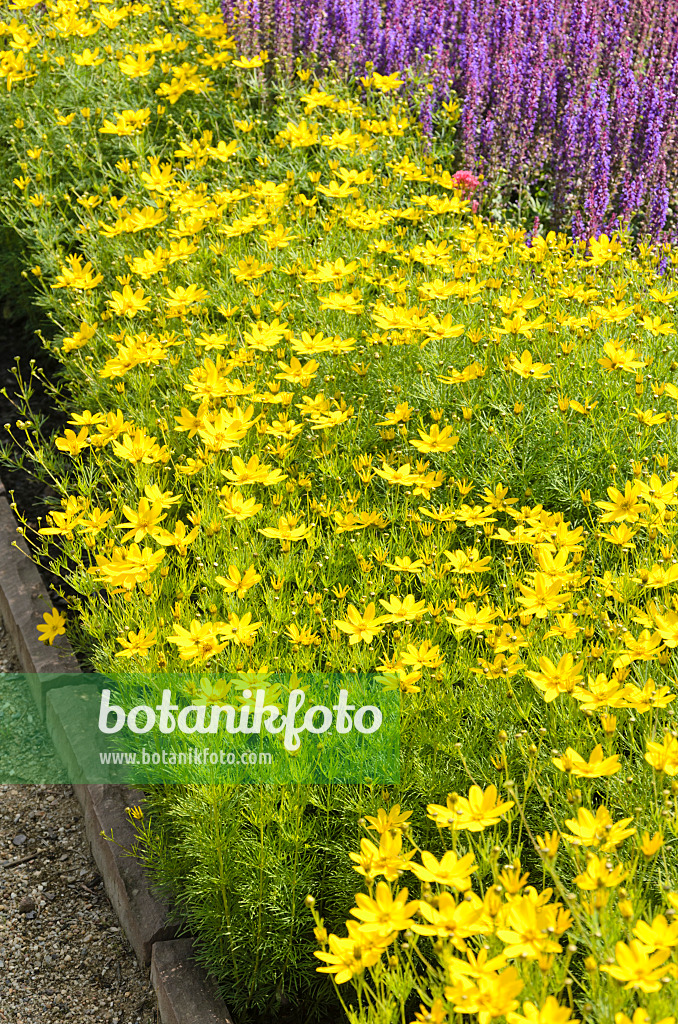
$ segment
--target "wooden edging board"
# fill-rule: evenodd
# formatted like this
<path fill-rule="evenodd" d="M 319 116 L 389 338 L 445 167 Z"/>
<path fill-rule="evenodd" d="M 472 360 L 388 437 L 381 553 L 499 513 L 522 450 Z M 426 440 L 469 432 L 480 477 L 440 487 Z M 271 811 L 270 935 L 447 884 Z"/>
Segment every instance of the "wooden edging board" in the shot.
<path fill-rule="evenodd" d="M 162 1024 L 233 1024 L 229 1012 L 218 993 L 217 985 L 192 958 L 192 939 L 175 939 L 176 927 L 168 922 L 168 907 L 154 895 L 140 862 L 123 852 L 134 844 L 134 830 L 125 808 L 143 804 L 143 793 L 123 785 L 76 785 L 72 786 L 83 812 L 87 838 L 113 908 L 140 962 L 150 968 Z M 41 717 L 51 735 L 60 737 L 60 750 L 69 731 L 66 716 L 69 701 L 88 698 L 90 687 L 65 636 L 57 637 L 51 647 L 40 641 L 37 626 L 53 606 L 23 537 L 0 480 L 0 613 L 14 645 L 22 670 L 30 675 L 33 696 Z M 72 687 L 72 676 L 81 674 L 82 686 Z M 104 838 L 102 834 L 113 835 L 115 843 Z"/>

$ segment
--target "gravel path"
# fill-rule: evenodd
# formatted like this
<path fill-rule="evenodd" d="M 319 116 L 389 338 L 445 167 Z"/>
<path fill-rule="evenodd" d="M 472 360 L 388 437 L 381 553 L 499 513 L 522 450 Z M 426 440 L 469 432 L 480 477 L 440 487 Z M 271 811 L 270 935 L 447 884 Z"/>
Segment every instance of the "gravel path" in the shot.
<path fill-rule="evenodd" d="M 34 785 L 24 784 L 0 784 L 0 1023 L 9 1024 L 158 1024 L 157 1006 L 146 968 L 141 969 L 110 905 L 86 841 L 80 808 L 69 785 Z M 44 765 L 49 754 L 40 752 L 44 736 L 27 687 L 10 674 L 19 671 L 13 648 L 0 619 L 0 781 L 8 778 L 7 760 L 11 754 L 11 726 L 13 718 L 24 717 L 33 730 L 35 760 Z M 60 779 L 58 763 L 50 760 L 50 778 Z"/>

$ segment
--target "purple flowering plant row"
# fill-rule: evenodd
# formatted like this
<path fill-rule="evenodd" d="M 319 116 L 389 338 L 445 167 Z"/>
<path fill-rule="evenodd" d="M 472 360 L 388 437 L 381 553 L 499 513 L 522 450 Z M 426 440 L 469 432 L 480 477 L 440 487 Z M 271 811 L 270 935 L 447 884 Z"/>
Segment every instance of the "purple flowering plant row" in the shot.
<path fill-rule="evenodd" d="M 419 116 L 425 132 L 434 132 L 434 110 L 454 92 L 463 103 L 457 134 L 459 164 L 484 175 L 485 200 L 539 214 L 549 226 L 570 227 L 577 237 L 610 232 L 633 217 L 640 230 L 661 241 L 672 232 L 678 170 L 676 131 L 678 56 L 678 0 L 245 0 L 222 0 L 222 10 L 245 53 L 265 50 L 289 68 L 299 55 L 325 67 L 333 60 L 339 72 L 362 72 L 369 61 L 380 74 L 426 67 L 432 89 L 420 103 Z"/>

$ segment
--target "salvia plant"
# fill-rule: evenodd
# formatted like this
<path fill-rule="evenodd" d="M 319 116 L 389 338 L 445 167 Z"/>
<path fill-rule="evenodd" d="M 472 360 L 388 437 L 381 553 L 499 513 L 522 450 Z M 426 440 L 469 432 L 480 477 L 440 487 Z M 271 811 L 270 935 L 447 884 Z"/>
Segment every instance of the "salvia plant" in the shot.
<path fill-rule="evenodd" d="M 426 133 L 434 132 L 433 110 L 454 91 L 462 100 L 458 142 L 462 163 L 485 175 L 490 206 L 498 212 L 510 202 L 517 207 L 519 218 L 536 214 L 555 227 L 569 226 L 577 237 L 596 236 L 641 211 L 644 228 L 657 238 L 665 227 L 670 206 L 675 202 L 678 168 L 676 153 L 678 46 L 678 5 L 662 0 L 345 0 L 222 0 L 223 14 L 248 53 L 264 48 L 289 68 L 295 55 L 304 54 L 308 60 L 361 73 L 369 63 L 381 74 L 426 66 L 431 91 L 420 100 L 419 116 Z"/>

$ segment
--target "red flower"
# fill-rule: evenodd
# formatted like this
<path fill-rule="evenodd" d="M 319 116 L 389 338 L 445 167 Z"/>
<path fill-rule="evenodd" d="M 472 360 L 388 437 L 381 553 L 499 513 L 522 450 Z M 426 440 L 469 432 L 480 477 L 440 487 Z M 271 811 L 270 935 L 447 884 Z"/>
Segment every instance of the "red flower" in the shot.
<path fill-rule="evenodd" d="M 472 191 L 476 189 L 480 183 L 478 178 L 469 171 L 463 170 L 455 172 L 452 178 L 453 182 L 459 187 L 465 190 Z"/>

